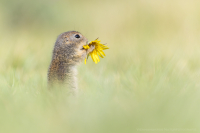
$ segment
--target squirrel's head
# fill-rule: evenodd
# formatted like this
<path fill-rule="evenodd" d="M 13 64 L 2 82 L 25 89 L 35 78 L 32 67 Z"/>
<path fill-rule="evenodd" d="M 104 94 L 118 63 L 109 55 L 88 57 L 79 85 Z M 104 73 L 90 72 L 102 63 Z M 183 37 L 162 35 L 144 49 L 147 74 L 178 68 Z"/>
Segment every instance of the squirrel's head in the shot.
<path fill-rule="evenodd" d="M 69 32 L 65 32 L 59 35 L 56 41 L 54 48 L 53 55 L 54 59 L 61 60 L 67 60 L 71 62 L 71 63 L 80 62 L 80 60 L 84 59 L 86 54 L 86 50 L 83 47 L 84 44 L 85 46 L 88 42 L 88 39 L 85 37 L 80 33 L 76 31 L 67 31 Z"/>

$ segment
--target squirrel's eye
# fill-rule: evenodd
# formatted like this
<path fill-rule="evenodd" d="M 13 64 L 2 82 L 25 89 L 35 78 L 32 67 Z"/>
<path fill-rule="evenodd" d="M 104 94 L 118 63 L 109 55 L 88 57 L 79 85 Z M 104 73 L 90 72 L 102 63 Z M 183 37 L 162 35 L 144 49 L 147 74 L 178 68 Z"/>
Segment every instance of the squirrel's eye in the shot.
<path fill-rule="evenodd" d="M 80 35 L 76 34 L 75 37 L 76 38 L 80 38 Z"/>

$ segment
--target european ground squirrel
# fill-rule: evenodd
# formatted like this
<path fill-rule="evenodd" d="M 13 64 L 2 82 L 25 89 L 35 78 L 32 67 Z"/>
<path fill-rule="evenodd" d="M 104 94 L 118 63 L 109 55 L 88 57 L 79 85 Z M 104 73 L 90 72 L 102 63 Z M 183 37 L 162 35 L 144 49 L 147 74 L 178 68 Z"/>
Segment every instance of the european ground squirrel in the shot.
<path fill-rule="evenodd" d="M 76 31 L 67 31 L 69 32 L 65 32 L 59 35 L 56 41 L 54 46 L 52 58 L 48 71 L 48 84 L 49 86 L 60 85 L 64 85 L 65 87 L 69 87 L 71 90 L 76 91 L 77 91 L 77 83 L 76 79 L 77 71 L 76 66 L 86 57 L 88 53 L 92 52 L 95 47 L 95 46 L 89 47 L 91 48 L 87 50 L 83 48 L 83 45 L 85 45 L 88 43 L 88 39 L 85 37 L 80 33 Z"/>

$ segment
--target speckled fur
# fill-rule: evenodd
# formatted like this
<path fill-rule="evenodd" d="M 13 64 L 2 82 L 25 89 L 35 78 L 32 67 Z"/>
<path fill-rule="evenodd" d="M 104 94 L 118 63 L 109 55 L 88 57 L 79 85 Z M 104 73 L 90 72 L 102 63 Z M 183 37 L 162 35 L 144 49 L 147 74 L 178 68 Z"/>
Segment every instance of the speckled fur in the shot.
<path fill-rule="evenodd" d="M 83 49 L 83 45 L 86 45 L 88 41 L 87 38 L 86 38 L 80 33 L 76 31 L 67 31 L 69 32 L 65 32 L 59 35 L 55 43 L 53 53 L 52 59 L 49 67 L 48 74 L 48 82 L 49 86 L 52 86 L 56 84 L 62 85 L 66 85 L 73 90 L 77 91 L 78 88 L 77 85 L 76 77 L 77 73 L 76 67 L 86 56 L 86 55 L 94 49 L 94 46 L 87 50 Z M 75 38 L 76 33 L 77 34 L 80 35 L 80 38 Z"/>

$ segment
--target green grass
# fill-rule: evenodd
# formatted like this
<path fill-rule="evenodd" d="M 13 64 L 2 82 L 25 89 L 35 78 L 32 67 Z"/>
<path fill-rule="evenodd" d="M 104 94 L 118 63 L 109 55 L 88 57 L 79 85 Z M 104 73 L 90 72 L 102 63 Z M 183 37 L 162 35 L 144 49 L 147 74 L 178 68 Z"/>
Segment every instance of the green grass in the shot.
<path fill-rule="evenodd" d="M 1 46 L 0 51 L 0 133 L 71 133 L 85 132 L 86 133 L 101 133 L 106 132 L 110 133 L 147 132 L 199 132 L 200 118 L 200 108 L 199 104 L 200 98 L 200 26 L 200 15 L 199 2 L 194 1 L 149 1 L 127 0 L 126 2 L 122 1 L 75 1 L 71 2 L 59 1 L 23 1 L 19 2 L 12 0 L 10 1 L 2 0 L 0 6 L 0 42 Z M 79 96 L 72 96 L 68 94 L 66 90 L 57 89 L 50 91 L 47 88 L 47 72 L 51 58 L 51 54 L 55 40 L 59 34 L 69 30 L 78 30 L 90 40 L 94 40 L 98 37 L 103 43 L 107 43 L 110 48 L 105 51 L 106 57 L 100 61 L 97 65 L 90 58 L 87 64 L 81 63 L 78 68 L 79 73 L 78 77 L 79 81 Z"/>

